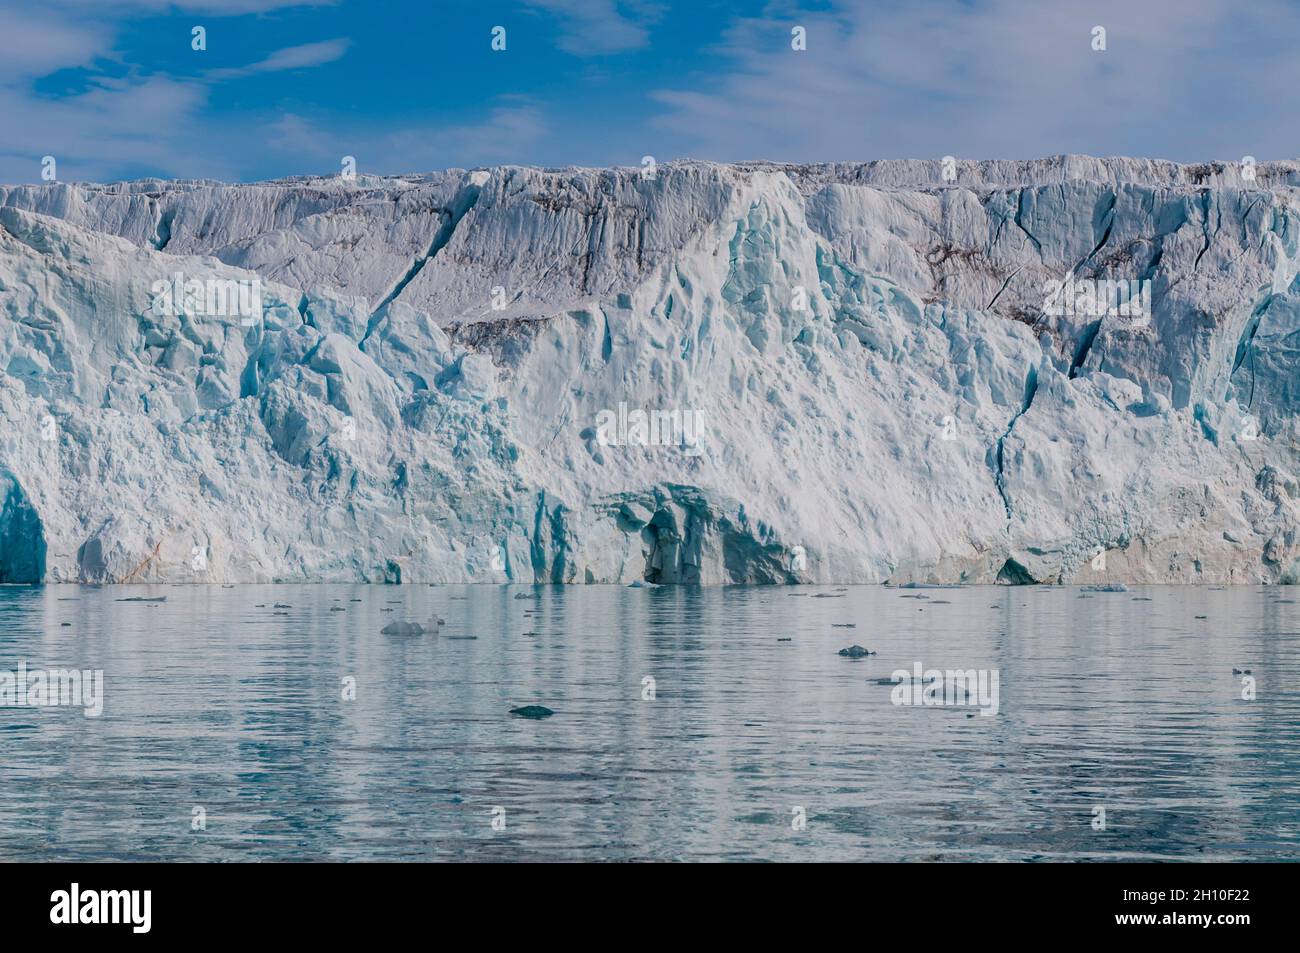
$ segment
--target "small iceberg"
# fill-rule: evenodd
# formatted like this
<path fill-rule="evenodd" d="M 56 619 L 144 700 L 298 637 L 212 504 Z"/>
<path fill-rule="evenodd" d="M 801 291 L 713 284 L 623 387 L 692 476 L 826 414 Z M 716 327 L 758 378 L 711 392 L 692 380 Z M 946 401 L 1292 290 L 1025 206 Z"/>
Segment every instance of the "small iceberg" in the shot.
<path fill-rule="evenodd" d="M 164 603 L 168 600 L 166 596 L 158 597 L 132 597 L 116 599 L 115 602 L 140 603 Z"/>
<path fill-rule="evenodd" d="M 426 626 L 419 623 L 402 621 L 389 623 L 381 629 L 381 634 L 390 635 L 420 635 L 436 631 L 437 627 L 445 624 L 445 620 L 435 615 Z"/>
<path fill-rule="evenodd" d="M 519 717 L 534 719 L 543 719 L 551 716 L 555 713 L 550 709 L 544 706 L 536 705 L 529 705 L 510 709 L 510 713 Z"/>
<path fill-rule="evenodd" d="M 1086 592 L 1125 592 L 1129 591 L 1127 586 L 1121 583 L 1112 583 L 1110 584 L 1085 586 L 1081 587 L 1081 591 Z"/>
<path fill-rule="evenodd" d="M 839 656 L 857 659 L 876 654 L 859 645 L 855 644 L 842 649 L 837 653 Z"/>

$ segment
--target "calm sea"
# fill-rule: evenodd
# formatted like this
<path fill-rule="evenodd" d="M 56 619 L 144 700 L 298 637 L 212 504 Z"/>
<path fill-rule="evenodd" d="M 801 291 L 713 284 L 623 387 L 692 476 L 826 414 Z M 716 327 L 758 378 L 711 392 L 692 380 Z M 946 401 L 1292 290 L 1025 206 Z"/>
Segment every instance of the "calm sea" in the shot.
<path fill-rule="evenodd" d="M 0 858 L 8 860 L 629 860 L 1251 860 L 1300 858 L 1300 608 L 1297 589 L 1154 587 L 1112 593 L 1041 587 L 934 589 L 775 587 L 722 588 L 267 586 L 49 588 L 0 587 L 0 670 L 102 669 L 102 715 L 87 718 L 81 706 L 0 707 Z M 941 683 L 938 705 L 883 680 L 917 667 L 976 674 L 962 694 Z M 389 622 L 427 621 L 434 612 L 446 620 L 434 636 L 384 635 Z M 509 713 L 529 704 L 554 711 L 541 720 Z M 855 660 L 837 653 L 855 643 L 876 654 Z"/>

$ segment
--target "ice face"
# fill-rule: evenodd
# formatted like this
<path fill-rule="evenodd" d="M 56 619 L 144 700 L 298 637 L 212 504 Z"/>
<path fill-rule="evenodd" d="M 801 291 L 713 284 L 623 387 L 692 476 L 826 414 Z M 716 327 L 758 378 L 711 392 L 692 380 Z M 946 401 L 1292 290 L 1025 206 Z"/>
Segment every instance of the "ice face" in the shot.
<path fill-rule="evenodd" d="M 499 168 L 396 178 L 302 179 L 252 185 L 170 182 L 0 188 L 0 581 L 127 581 L 654 582 L 1277 582 L 1299 577 L 1300 237 L 1295 163 L 1261 164 L 1251 180 L 1234 167 L 1071 156 L 1033 162 L 960 163 L 951 181 L 938 161 L 815 166 L 662 164 L 655 171 Z"/>

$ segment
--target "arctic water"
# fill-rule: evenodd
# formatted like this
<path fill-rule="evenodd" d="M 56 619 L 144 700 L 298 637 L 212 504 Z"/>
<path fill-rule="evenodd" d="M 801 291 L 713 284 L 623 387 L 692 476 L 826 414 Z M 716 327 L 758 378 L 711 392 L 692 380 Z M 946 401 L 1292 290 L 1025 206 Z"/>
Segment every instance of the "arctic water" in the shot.
<path fill-rule="evenodd" d="M 103 670 L 101 715 L 73 706 L 0 706 L 0 859 L 9 860 L 925 860 L 1272 860 L 1300 858 L 1300 609 L 1295 588 L 1134 587 L 1122 592 L 1059 587 L 888 588 L 880 587 L 181 586 L 87 587 L 0 587 L 0 670 Z M 920 705 L 890 677 L 917 668 L 996 674 L 996 713 L 972 694 Z M 418 622 L 434 631 L 422 635 L 384 634 L 391 622 Z M 528 705 L 553 712 L 541 718 L 511 713 Z M 838 652 L 856 644 L 872 654 L 857 659 Z"/>

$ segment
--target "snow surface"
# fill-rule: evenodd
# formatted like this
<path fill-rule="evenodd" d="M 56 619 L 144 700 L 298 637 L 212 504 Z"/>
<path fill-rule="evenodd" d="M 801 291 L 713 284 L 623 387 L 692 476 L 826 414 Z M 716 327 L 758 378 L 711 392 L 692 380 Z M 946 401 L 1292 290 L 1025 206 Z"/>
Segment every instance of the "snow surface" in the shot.
<path fill-rule="evenodd" d="M 0 581 L 235 582 L 273 581 L 733 583 L 750 582 L 1295 582 L 1300 576 L 1300 165 L 1260 163 L 1252 180 L 1239 166 L 1071 156 L 1025 162 L 959 162 L 952 182 L 936 160 L 821 165 L 666 163 L 649 179 L 636 170 L 495 168 L 392 178 L 306 178 L 248 185 L 175 181 L 0 188 Z M 262 280 L 263 321 L 152 313 L 152 285 L 179 272 L 191 279 Z M 1072 277 L 1151 281 L 1151 320 L 1044 315 L 1044 284 Z M 630 445 L 608 420 L 639 410 L 698 414 L 699 445 Z"/>

